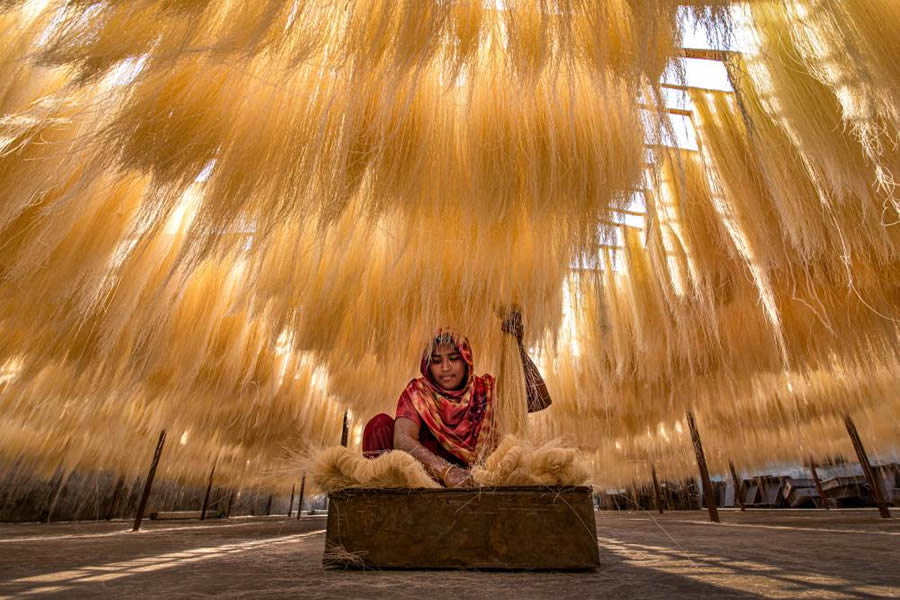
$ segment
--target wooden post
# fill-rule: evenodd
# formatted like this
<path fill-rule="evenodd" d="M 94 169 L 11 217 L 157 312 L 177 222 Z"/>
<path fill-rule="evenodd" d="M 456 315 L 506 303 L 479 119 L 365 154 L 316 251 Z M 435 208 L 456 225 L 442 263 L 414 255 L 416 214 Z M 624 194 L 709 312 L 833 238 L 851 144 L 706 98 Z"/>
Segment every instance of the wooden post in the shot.
<path fill-rule="evenodd" d="M 342 430 L 341 439 L 341 446 L 347 447 L 348 443 L 349 429 L 349 415 L 346 409 L 343 416 Z"/>
<path fill-rule="evenodd" d="M 743 499 L 743 487 L 742 482 L 738 479 L 734 465 L 732 461 L 729 461 L 729 467 L 733 482 L 734 488 L 735 499 L 742 512 L 746 511 Z"/>
<path fill-rule="evenodd" d="M 809 468 L 818 494 L 821 500 L 823 506 L 826 510 L 830 510 L 827 498 L 824 492 L 819 478 L 817 472 L 816 464 L 812 456 L 810 454 L 809 461 Z"/>
<path fill-rule="evenodd" d="M 659 515 L 664 513 L 661 494 L 655 469 L 655 465 L 651 465 L 651 469 L 652 481 L 654 489 L 654 499 Z"/>
<path fill-rule="evenodd" d="M 113 492 L 112 497 L 108 506 L 107 513 L 104 520 L 110 521 L 112 517 L 115 509 L 116 503 L 123 487 L 125 479 L 124 476 L 120 476 L 118 479 Z"/>
<path fill-rule="evenodd" d="M 53 495 L 46 514 L 42 520 L 44 523 L 51 523 L 52 515 L 62 491 L 67 483 L 68 476 L 59 471 L 63 468 L 60 466 L 57 472 L 60 473 L 58 481 L 55 486 L 55 491 Z"/>
<path fill-rule="evenodd" d="M 235 491 L 232 489 L 230 493 L 226 508 L 225 517 L 227 520 L 230 516 L 233 500 L 235 495 Z"/>
<path fill-rule="evenodd" d="M 287 518 L 291 518 L 292 514 L 292 510 L 295 490 L 295 484 L 292 484 L 291 493 L 288 509 Z"/>
<path fill-rule="evenodd" d="M 160 434 L 142 494 L 138 507 L 132 531 L 139 531 L 151 490 L 152 485 L 166 438 L 166 431 L 164 428 Z"/>
<path fill-rule="evenodd" d="M 306 474 L 304 473 L 301 480 L 301 484 L 300 489 L 298 503 L 298 511 L 297 520 L 299 521 L 301 517 L 302 509 L 303 497 L 304 499 L 305 486 Z"/>
<path fill-rule="evenodd" d="M 272 497 L 271 493 L 267 501 L 266 512 L 266 516 L 269 516 L 271 513 Z"/>
<path fill-rule="evenodd" d="M 845 415 L 844 419 L 845 425 L 857 455 L 858 459 L 870 488 L 874 502 L 878 508 L 882 518 L 891 518 L 887 505 L 881 494 L 881 492 L 869 462 L 867 454 L 859 436 L 856 426 L 852 419 L 849 415 Z"/>
<path fill-rule="evenodd" d="M 710 520 L 717 523 L 720 522 L 717 510 L 715 499 L 702 444 L 692 411 L 687 411 L 687 417 L 697 461 L 703 490 L 702 491 L 706 501 Z"/>
<path fill-rule="evenodd" d="M 212 487 L 214 474 L 217 460 L 215 459 L 209 475 L 208 484 L 202 506 L 200 519 L 205 521 L 205 518 L 208 506 L 209 498 Z"/>

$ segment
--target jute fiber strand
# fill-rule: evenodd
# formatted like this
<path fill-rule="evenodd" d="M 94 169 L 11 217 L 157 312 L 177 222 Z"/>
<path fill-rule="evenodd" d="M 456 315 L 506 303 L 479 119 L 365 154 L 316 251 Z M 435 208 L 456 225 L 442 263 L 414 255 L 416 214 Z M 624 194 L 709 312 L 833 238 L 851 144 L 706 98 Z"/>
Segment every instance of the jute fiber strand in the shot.
<path fill-rule="evenodd" d="M 500 402 L 516 409 L 507 426 L 535 449 L 505 448 L 513 473 L 539 453 L 585 452 L 591 482 L 614 486 L 646 477 L 652 463 L 663 477 L 687 477 L 695 469 L 683 433 L 685 411 L 694 410 L 715 469 L 731 457 L 747 469 L 812 453 L 848 453 L 839 425 L 843 413 L 855 415 L 870 452 L 886 457 L 897 440 L 899 242 L 892 176 L 897 167 L 897 10 L 889 0 L 854 3 L 758 0 L 741 7 L 725 0 L 679 9 L 677 1 L 508 0 L 500 5 L 470 0 L 332 0 L 240 2 L 0 0 L 0 460 L 42 477 L 81 469 L 142 476 L 161 428 L 170 432 L 160 474 L 175 481 L 204 484 L 214 460 L 223 487 L 282 491 L 299 476 L 295 454 L 335 445 L 347 410 L 354 449 L 370 416 L 395 409 L 398 394 L 416 371 L 422 349 L 437 326 L 453 326 L 471 339 L 477 370 L 499 376 Z M 749 51 L 726 62 L 734 92 L 687 92 L 698 151 L 653 145 L 671 133 L 659 83 L 680 48 L 686 13 L 717 39 L 746 28 Z M 547 381 L 554 405 L 525 419 L 521 367 L 512 339 L 500 333 L 499 308 L 519 305 L 527 323 L 524 343 Z"/>

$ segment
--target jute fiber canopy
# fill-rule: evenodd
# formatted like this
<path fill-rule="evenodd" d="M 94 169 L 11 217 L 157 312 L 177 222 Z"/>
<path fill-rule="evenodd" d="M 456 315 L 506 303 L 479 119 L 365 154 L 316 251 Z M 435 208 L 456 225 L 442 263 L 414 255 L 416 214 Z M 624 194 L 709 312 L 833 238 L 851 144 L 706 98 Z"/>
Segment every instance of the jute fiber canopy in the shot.
<path fill-rule="evenodd" d="M 434 329 L 450 325 L 470 336 L 477 372 L 497 373 L 504 344 L 499 315 L 517 305 L 526 317 L 526 344 L 547 379 L 554 406 L 529 418 L 533 444 L 559 439 L 587 454 L 593 483 L 611 485 L 647 478 L 652 463 L 663 478 L 682 478 L 694 470 L 684 414 L 693 409 L 714 471 L 732 460 L 749 470 L 772 462 L 852 452 L 839 419 L 852 414 L 870 451 L 887 459 L 900 439 L 900 218 L 894 174 L 900 172 L 900 4 L 894 0 L 645 1 L 641 0 L 0 0 L 0 461 L 40 477 L 76 470 L 142 474 L 161 428 L 170 432 L 161 476 L 186 482 L 204 482 L 215 460 L 217 485 L 285 490 L 296 478 L 296 456 L 339 441 L 343 414 L 349 410 L 353 448 L 368 417 L 392 410 Z M 729 85 L 715 90 L 688 81 L 682 56 L 700 56 L 724 63 Z M 717 51 L 682 50 L 700 31 Z M 689 131 L 690 143 L 679 143 L 678 118 Z"/>

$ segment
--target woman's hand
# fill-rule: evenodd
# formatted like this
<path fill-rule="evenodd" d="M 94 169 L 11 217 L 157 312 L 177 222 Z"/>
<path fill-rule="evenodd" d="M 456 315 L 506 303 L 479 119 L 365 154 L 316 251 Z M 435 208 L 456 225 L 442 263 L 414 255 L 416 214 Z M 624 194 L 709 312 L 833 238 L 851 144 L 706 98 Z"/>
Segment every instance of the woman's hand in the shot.
<path fill-rule="evenodd" d="M 524 326 L 521 312 L 516 309 L 512 309 L 506 316 L 502 324 L 502 331 L 514 336 L 519 344 L 522 344 L 524 333 Z"/>
<path fill-rule="evenodd" d="M 475 484 L 470 471 L 456 466 L 454 466 L 448 469 L 443 479 L 447 488 L 459 488 L 474 487 Z"/>

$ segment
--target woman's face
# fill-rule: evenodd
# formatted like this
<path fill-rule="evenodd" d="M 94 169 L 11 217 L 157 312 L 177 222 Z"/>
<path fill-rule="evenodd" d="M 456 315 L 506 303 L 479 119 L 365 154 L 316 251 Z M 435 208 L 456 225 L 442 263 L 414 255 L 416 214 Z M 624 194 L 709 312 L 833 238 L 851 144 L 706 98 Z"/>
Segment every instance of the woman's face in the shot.
<path fill-rule="evenodd" d="M 447 390 L 458 390 L 463 384 L 466 373 L 466 365 L 456 346 L 451 344 L 440 344 L 435 347 L 431 354 L 429 368 L 432 379 L 441 387 Z"/>

